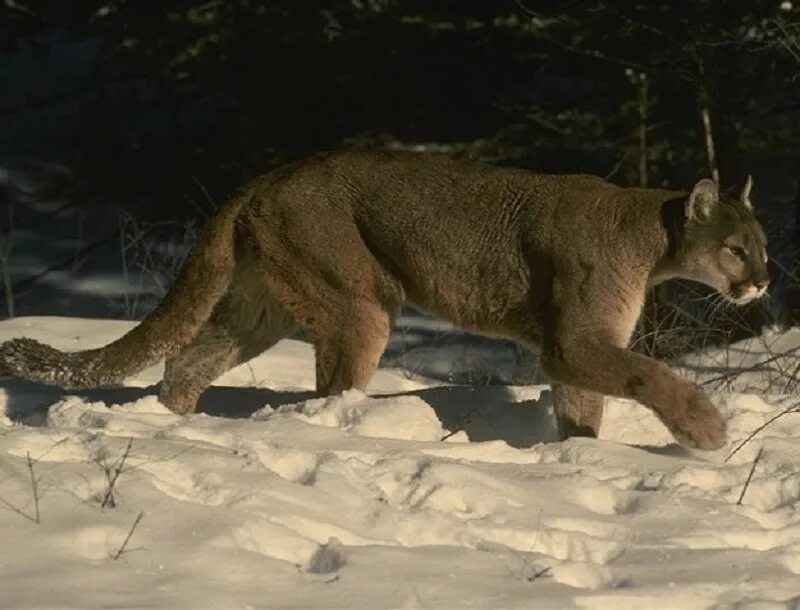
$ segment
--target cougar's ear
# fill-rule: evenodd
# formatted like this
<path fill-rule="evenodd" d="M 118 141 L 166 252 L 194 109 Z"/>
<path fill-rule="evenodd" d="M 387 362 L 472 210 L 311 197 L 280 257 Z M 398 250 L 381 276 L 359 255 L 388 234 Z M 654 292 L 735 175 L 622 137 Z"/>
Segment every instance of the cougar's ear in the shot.
<path fill-rule="evenodd" d="M 686 217 L 690 220 L 701 222 L 705 221 L 712 215 L 713 211 L 719 204 L 720 199 L 718 186 L 715 182 L 709 179 L 701 179 L 694 187 L 686 201 L 685 208 Z"/>
<path fill-rule="evenodd" d="M 748 209 L 752 211 L 753 207 L 752 203 L 750 199 L 750 193 L 753 185 L 753 181 L 752 176 L 748 174 L 743 188 L 740 196 L 740 200 Z"/>

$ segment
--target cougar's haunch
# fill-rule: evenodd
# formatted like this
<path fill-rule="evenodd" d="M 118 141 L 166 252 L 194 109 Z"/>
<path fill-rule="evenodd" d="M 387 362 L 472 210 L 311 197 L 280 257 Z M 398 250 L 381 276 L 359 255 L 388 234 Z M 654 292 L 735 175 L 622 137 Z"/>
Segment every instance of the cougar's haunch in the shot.
<path fill-rule="evenodd" d="M 138 326 L 117 341 L 98 349 L 67 354 L 23 337 L 0 345 L 0 373 L 76 389 L 120 380 L 161 359 L 167 358 L 160 399 L 178 413 L 190 412 L 204 389 L 219 375 L 267 349 L 300 325 L 315 345 L 317 391 L 324 395 L 367 386 L 389 337 L 394 311 L 404 300 L 468 330 L 507 338 L 541 348 L 543 365 L 553 381 L 555 409 L 561 436 L 598 434 L 604 394 L 635 399 L 654 411 L 680 442 L 702 449 L 719 448 L 725 441 L 725 421 L 700 389 L 658 362 L 626 349 L 643 304 L 647 287 L 676 276 L 706 283 L 737 304 L 762 296 L 767 286 L 765 236 L 749 202 L 750 180 L 738 199 L 722 196 L 713 182 L 702 179 L 690 193 L 618 187 L 592 176 L 536 174 L 424 154 L 375 152 L 320 155 L 269 173 L 246 184 L 213 217 L 164 302 Z"/>

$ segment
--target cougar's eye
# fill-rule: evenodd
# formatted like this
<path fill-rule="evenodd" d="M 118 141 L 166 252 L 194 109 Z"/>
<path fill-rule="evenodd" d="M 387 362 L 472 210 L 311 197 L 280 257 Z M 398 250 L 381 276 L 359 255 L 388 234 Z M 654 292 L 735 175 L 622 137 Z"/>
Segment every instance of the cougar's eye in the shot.
<path fill-rule="evenodd" d="M 744 262 L 747 260 L 747 255 L 746 251 L 742 248 L 734 245 L 726 245 L 725 247 L 735 256 L 740 260 Z"/>

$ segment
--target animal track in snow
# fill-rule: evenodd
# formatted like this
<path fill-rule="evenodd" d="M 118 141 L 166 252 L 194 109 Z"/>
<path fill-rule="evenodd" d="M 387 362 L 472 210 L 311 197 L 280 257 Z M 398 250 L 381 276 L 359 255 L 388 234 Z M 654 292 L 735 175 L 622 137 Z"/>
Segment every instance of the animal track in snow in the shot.
<path fill-rule="evenodd" d="M 518 529 L 479 523 L 469 523 L 469 530 L 483 540 L 501 544 L 519 551 L 539 553 L 556 559 L 591 563 L 601 565 L 607 564 L 621 555 L 625 549 L 623 542 L 594 537 L 580 532 L 562 530 L 545 526 L 538 529 Z"/>
<path fill-rule="evenodd" d="M 221 537 L 212 542 L 217 546 L 238 548 L 268 557 L 285 561 L 298 565 L 302 565 L 308 561 L 317 550 L 318 543 L 309 537 L 300 535 L 296 531 L 274 522 L 267 518 L 251 517 L 241 524 L 232 528 L 229 534 Z"/>
<path fill-rule="evenodd" d="M 699 530 L 686 535 L 673 538 L 674 542 L 690 549 L 726 549 L 730 548 L 763 551 L 800 543 L 800 525 L 793 525 L 784 528 L 772 530 L 760 529 L 750 529 L 704 530 Z"/>
<path fill-rule="evenodd" d="M 684 585 L 679 589 L 663 587 L 635 588 L 621 588 L 610 591 L 604 591 L 590 595 L 576 595 L 573 600 L 577 607 L 584 610 L 648 610 L 652 609 L 675 610 L 738 610 L 739 606 L 717 605 L 721 593 L 726 589 L 722 584 L 704 584 Z"/>
<path fill-rule="evenodd" d="M 779 555 L 781 563 L 785 566 L 787 570 L 793 574 L 800 574 L 800 545 L 791 545 L 781 550 Z"/>
<path fill-rule="evenodd" d="M 107 405 L 103 402 L 87 402 L 76 396 L 71 396 L 60 401 L 49 409 L 46 422 L 48 428 L 102 429 L 107 435 L 132 437 L 149 436 L 155 428 L 161 428 L 181 423 L 183 417 L 173 413 L 161 404 L 155 396 L 147 396 L 133 402 L 120 405 Z"/>
<path fill-rule="evenodd" d="M 262 467 L 289 481 L 306 485 L 313 484 L 319 465 L 328 457 L 323 453 L 307 451 L 272 443 L 251 441 L 240 443 L 236 449 L 237 454 L 243 457 L 254 457 Z"/>
<path fill-rule="evenodd" d="M 798 610 L 800 607 L 800 596 L 794 596 L 780 600 L 766 599 L 754 597 L 752 598 L 747 597 L 739 600 L 732 604 L 723 606 L 732 608 L 735 610 Z"/>
<path fill-rule="evenodd" d="M 776 509 L 793 505 L 800 499 L 800 474 L 793 474 L 782 476 L 773 473 L 768 478 L 754 479 L 750 483 L 743 499 L 743 503 L 754 507 L 762 511 L 772 511 Z"/>
<path fill-rule="evenodd" d="M 319 545 L 304 567 L 306 572 L 314 574 L 328 574 L 340 570 L 346 563 L 345 554 L 341 542 L 336 538 L 331 537 L 326 544 Z"/>
<path fill-rule="evenodd" d="M 249 491 L 241 488 L 234 484 L 227 484 L 219 473 L 209 470 L 202 470 L 174 461 L 169 462 L 147 463 L 140 465 L 137 469 L 149 473 L 151 483 L 158 489 L 167 495 L 175 499 L 186 502 L 211 506 L 229 505 L 250 495 Z"/>
<path fill-rule="evenodd" d="M 603 522 L 595 520 L 587 519 L 563 517 L 551 517 L 545 519 L 546 525 L 550 528 L 554 528 L 566 531 L 580 532 L 589 536 L 600 538 L 608 538 L 616 540 L 621 540 L 629 537 L 629 530 L 624 526 L 620 524 Z"/>
<path fill-rule="evenodd" d="M 68 531 L 58 536 L 56 543 L 72 551 L 93 562 L 100 562 L 110 559 L 120 548 L 128 533 L 124 528 L 105 525 L 93 525 L 74 530 Z"/>
<path fill-rule="evenodd" d="M 637 502 L 636 496 L 633 492 L 619 491 L 612 486 L 598 481 L 588 483 L 585 479 L 577 482 L 569 492 L 577 504 L 592 512 L 602 515 L 614 515 L 628 513 L 635 509 Z"/>
<path fill-rule="evenodd" d="M 593 563 L 564 561 L 550 566 L 549 574 L 551 574 L 555 582 L 577 588 L 595 590 L 608 587 L 612 587 L 616 584 L 616 580 L 611 570 L 606 566 L 598 565 Z"/>
<path fill-rule="evenodd" d="M 747 475 L 748 467 L 741 466 L 737 467 L 712 467 L 690 465 L 682 468 L 668 478 L 667 483 L 670 487 L 680 486 L 684 485 L 698 490 L 707 491 L 717 495 L 721 489 L 728 489 L 743 482 Z"/>
<path fill-rule="evenodd" d="M 348 390 L 339 395 L 325 398 L 313 399 L 292 405 L 287 405 L 275 410 L 270 409 L 254 414 L 254 419 L 267 420 L 271 418 L 293 417 L 312 424 L 343 429 L 359 436 L 381 438 L 393 438 L 406 440 L 437 441 L 446 435 L 436 414 L 430 405 L 417 396 L 399 396 L 388 399 L 370 397 L 357 390 Z"/>
<path fill-rule="evenodd" d="M 429 458 L 402 458 L 395 460 L 383 460 L 369 467 L 363 474 L 374 485 L 379 489 L 389 504 L 405 509 L 428 508 L 451 514 L 461 519 L 471 519 L 484 517 L 503 508 L 521 504 L 514 501 L 516 490 L 495 477 L 484 475 L 477 470 L 461 464 L 446 462 L 434 462 Z"/>

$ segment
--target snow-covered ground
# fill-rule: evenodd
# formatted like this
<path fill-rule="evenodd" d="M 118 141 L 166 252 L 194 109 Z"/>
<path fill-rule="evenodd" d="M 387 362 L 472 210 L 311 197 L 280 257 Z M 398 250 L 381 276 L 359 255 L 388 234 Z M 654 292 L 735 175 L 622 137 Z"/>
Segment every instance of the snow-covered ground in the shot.
<path fill-rule="evenodd" d="M 679 447 L 650 412 L 630 401 L 608 399 L 601 439 L 556 442 L 548 386 L 449 386 L 388 368 L 377 373 L 368 396 L 353 391 L 327 400 L 313 398 L 313 352 L 308 344 L 287 339 L 263 356 L 225 375 L 203 396 L 200 413 L 184 418 L 168 412 L 153 396 L 161 367 L 150 368 L 121 386 L 69 395 L 55 388 L 0 378 L 0 546 L 0 607 L 381 608 L 795 609 L 800 605 L 800 414 L 790 413 L 772 422 L 726 461 L 751 432 L 797 401 L 799 328 L 686 361 L 687 373 L 726 388 L 713 394 L 729 422 L 729 444 L 719 452 L 701 453 Z M 0 341 L 25 334 L 68 350 L 103 345 L 132 326 L 130 322 L 53 318 L 21 318 L 0 323 Z M 750 483 L 741 495 L 758 454 Z"/>

